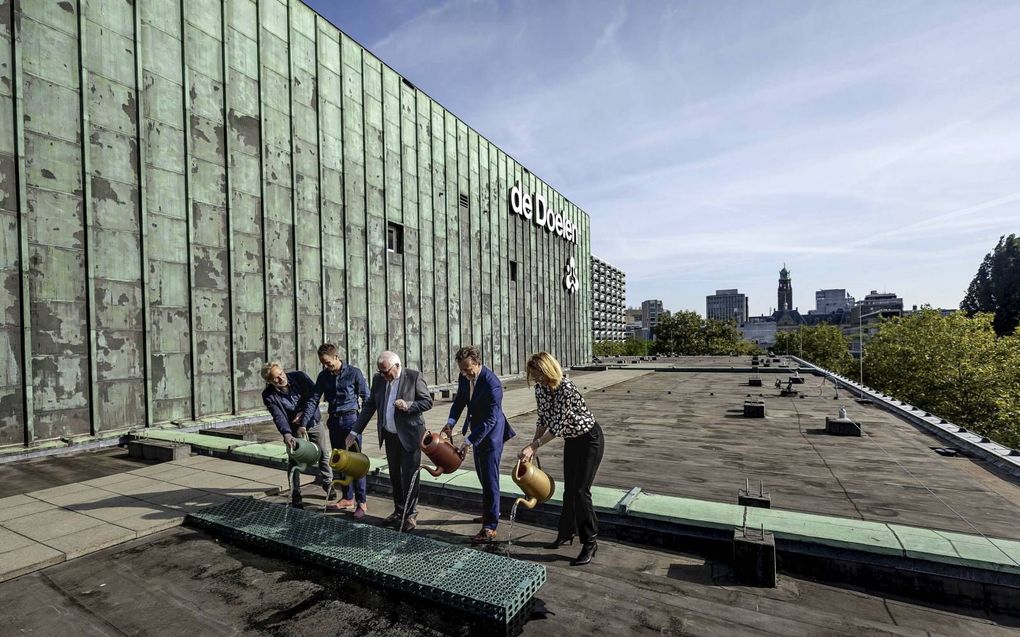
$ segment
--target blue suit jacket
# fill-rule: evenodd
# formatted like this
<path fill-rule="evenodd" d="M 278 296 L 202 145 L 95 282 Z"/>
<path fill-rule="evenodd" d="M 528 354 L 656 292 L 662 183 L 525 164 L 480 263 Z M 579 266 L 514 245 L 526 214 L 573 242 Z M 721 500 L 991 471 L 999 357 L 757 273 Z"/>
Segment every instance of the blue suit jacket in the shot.
<path fill-rule="evenodd" d="M 465 376 L 460 374 L 456 399 L 451 407 L 449 419 L 456 422 L 466 406 L 467 412 L 461 434 L 467 436 L 467 441 L 476 448 L 486 448 L 490 446 L 502 449 L 503 443 L 516 435 L 510 426 L 502 410 L 503 391 L 501 382 L 489 368 L 483 366 L 476 381 L 474 393 L 469 402 L 470 383 Z"/>

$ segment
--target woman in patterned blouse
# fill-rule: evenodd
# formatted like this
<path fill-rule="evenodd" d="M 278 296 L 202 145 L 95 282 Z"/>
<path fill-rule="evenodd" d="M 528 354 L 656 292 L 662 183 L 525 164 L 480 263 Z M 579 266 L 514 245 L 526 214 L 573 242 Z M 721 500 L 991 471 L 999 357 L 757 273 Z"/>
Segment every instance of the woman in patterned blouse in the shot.
<path fill-rule="evenodd" d="M 576 566 L 588 564 L 596 554 L 598 525 L 592 502 L 590 489 L 604 452 L 604 436 L 601 428 L 588 408 L 576 386 L 564 377 L 561 366 L 553 356 L 544 351 L 531 356 L 527 364 L 528 378 L 536 381 L 535 390 L 538 412 L 538 422 L 533 442 L 520 451 L 519 458 L 527 463 L 539 448 L 558 436 L 564 438 L 564 468 L 563 507 L 559 521 L 557 539 L 545 548 L 557 548 L 567 542 L 572 543 L 575 531 L 579 533 L 583 545 L 580 554 L 570 564 Z"/>

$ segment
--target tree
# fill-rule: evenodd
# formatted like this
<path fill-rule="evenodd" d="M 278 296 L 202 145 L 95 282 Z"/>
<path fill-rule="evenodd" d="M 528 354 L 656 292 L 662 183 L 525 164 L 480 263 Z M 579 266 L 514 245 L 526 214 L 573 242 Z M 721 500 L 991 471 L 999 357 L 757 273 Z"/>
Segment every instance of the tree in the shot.
<path fill-rule="evenodd" d="M 756 345 L 744 340 L 734 321 L 705 320 L 698 313 L 691 311 L 680 311 L 670 316 L 661 318 L 656 328 L 651 353 L 659 355 L 675 354 L 684 356 L 695 355 L 715 355 L 748 354 L 761 351 Z"/>
<path fill-rule="evenodd" d="M 680 311 L 667 316 L 661 316 L 655 329 L 655 337 L 651 350 L 653 354 L 660 355 L 674 354 L 679 355 L 696 355 L 704 353 L 704 340 L 700 332 L 702 325 L 702 318 L 697 312 L 689 311 Z"/>
<path fill-rule="evenodd" d="M 842 374 L 850 372 L 853 365 L 853 359 L 849 352 L 849 342 L 837 326 L 824 324 L 813 326 L 799 326 L 796 331 L 778 333 L 773 350 L 779 354 L 793 354 L 830 371 Z"/>
<path fill-rule="evenodd" d="M 878 331 L 867 343 L 864 356 L 865 376 L 869 384 L 893 396 L 1009 446 L 1020 446 L 1020 335 L 996 336 L 992 314 L 979 313 L 971 317 L 956 312 L 945 317 L 929 307 L 919 312 L 883 322 Z"/>
<path fill-rule="evenodd" d="M 649 341 L 639 340 L 630 338 L 625 341 L 600 341 L 593 344 L 593 352 L 594 356 L 604 357 L 623 356 L 644 356 L 648 354 L 650 345 Z"/>
<path fill-rule="evenodd" d="M 970 285 L 960 307 L 970 317 L 979 312 L 994 312 L 993 326 L 997 335 L 1001 336 L 1012 333 L 1020 322 L 1020 240 L 1014 235 L 1000 237 L 995 249 L 986 255 Z"/>

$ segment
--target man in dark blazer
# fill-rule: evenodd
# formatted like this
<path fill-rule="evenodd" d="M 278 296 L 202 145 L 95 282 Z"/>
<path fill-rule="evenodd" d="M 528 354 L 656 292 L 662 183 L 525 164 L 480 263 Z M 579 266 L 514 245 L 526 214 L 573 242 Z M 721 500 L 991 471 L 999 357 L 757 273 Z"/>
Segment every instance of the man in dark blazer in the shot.
<path fill-rule="evenodd" d="M 409 498 L 410 483 L 421 467 L 420 442 L 424 435 L 425 427 L 422 414 L 432 408 L 432 400 L 426 382 L 418 370 L 402 369 L 399 357 L 394 352 L 386 351 L 379 356 L 377 363 L 378 373 L 373 377 L 369 400 L 364 403 L 357 421 L 346 442 L 349 447 L 357 440 L 356 435 L 363 433 L 370 419 L 376 415 L 380 447 L 385 445 L 394 503 L 394 512 L 383 521 L 388 524 L 397 523 L 404 517 L 403 531 L 413 530 L 416 526 L 418 485 L 417 480 Z M 407 508 L 405 517 L 405 501 Z"/>
<path fill-rule="evenodd" d="M 489 368 L 482 366 L 480 349 L 474 346 L 468 346 L 460 349 L 455 357 L 460 371 L 456 398 L 451 408 L 447 424 L 443 431 L 449 436 L 462 411 L 468 408 L 461 434 L 467 437 L 460 448 L 462 456 L 469 448 L 473 448 L 475 468 L 483 491 L 483 516 L 477 520 L 482 523 L 482 529 L 472 539 L 473 544 L 492 542 L 496 537 L 500 506 L 499 467 L 504 443 L 515 435 L 502 410 L 503 388 L 498 378 Z"/>
<path fill-rule="evenodd" d="M 286 373 L 278 362 L 270 362 L 263 366 L 261 373 L 267 385 L 262 394 L 263 401 L 286 445 L 292 449 L 296 446 L 295 434 L 299 437 L 306 437 L 320 448 L 317 476 L 323 489 L 328 495 L 332 482 L 332 470 L 328 462 L 331 446 L 328 430 L 320 424 L 321 417 L 318 408 L 308 419 L 303 421 L 306 403 L 315 385 L 305 372 L 298 370 Z M 291 506 L 302 507 L 302 498 L 300 488 L 300 477 L 298 472 L 291 472 Z M 295 465 L 288 455 L 288 471 Z"/>

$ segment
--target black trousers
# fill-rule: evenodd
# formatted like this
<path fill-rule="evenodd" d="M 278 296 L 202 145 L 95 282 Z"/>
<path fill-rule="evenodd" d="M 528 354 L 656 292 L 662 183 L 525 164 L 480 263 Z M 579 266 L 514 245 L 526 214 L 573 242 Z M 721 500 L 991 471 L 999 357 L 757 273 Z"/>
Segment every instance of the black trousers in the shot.
<path fill-rule="evenodd" d="M 595 476 L 604 454 L 604 434 L 597 422 L 587 433 L 573 438 L 565 438 L 563 456 L 564 468 L 563 507 L 558 526 L 559 537 L 570 537 L 576 531 L 581 541 L 585 543 L 592 541 L 598 533 L 598 523 L 592 503 L 591 489 Z"/>
<path fill-rule="evenodd" d="M 416 447 L 411 453 L 405 450 L 396 434 L 384 431 L 383 435 L 394 503 L 395 511 L 401 515 L 405 514 L 405 501 L 407 508 L 406 516 L 409 518 L 417 515 L 416 505 L 420 483 L 416 479 L 412 494 L 408 500 L 408 489 L 412 480 L 419 471 L 421 463 L 421 450 Z"/>

